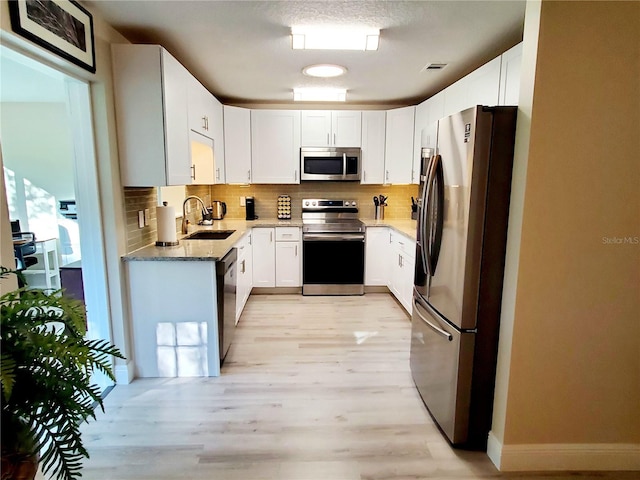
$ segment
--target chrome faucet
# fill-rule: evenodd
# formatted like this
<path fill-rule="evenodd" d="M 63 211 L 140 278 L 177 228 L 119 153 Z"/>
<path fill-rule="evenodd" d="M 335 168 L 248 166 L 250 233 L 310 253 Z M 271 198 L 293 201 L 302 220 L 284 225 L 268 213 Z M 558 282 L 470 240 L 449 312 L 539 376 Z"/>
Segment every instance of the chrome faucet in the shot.
<path fill-rule="evenodd" d="M 190 199 L 194 199 L 199 202 L 202 207 L 202 211 L 201 211 L 204 221 L 205 216 L 208 212 L 206 207 L 203 201 L 199 196 L 191 195 L 186 197 L 183 203 L 182 216 L 182 233 L 187 235 L 188 231 L 188 221 L 186 217 L 186 207 L 187 203 Z"/>

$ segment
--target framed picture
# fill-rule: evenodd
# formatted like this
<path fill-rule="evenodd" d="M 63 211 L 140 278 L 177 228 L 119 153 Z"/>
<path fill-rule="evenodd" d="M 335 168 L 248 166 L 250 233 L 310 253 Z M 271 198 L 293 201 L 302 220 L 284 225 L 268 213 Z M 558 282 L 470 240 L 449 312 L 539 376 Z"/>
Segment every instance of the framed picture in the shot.
<path fill-rule="evenodd" d="M 93 73 L 96 71 L 93 23 L 92 15 L 74 0 L 10 0 L 9 5 L 12 29 L 20 35 L 85 69 Z"/>

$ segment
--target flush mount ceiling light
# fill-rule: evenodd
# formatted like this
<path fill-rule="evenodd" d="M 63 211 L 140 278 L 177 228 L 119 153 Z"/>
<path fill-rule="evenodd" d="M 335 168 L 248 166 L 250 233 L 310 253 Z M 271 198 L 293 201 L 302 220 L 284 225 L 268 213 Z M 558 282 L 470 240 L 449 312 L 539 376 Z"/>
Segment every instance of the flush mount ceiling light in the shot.
<path fill-rule="evenodd" d="M 293 88 L 294 96 L 294 101 L 325 101 L 342 102 L 346 101 L 346 89 L 336 88 L 319 88 L 310 87 L 306 88 Z"/>
<path fill-rule="evenodd" d="M 344 74 L 347 70 L 346 68 L 338 65 L 328 64 L 319 64 L 315 65 L 311 65 L 306 67 L 302 70 L 302 73 L 308 76 L 327 78 L 332 77 L 336 77 Z"/>
<path fill-rule="evenodd" d="M 292 44 L 292 49 L 349 50 L 378 50 L 380 30 L 375 28 L 348 26 L 301 26 L 291 28 Z"/>

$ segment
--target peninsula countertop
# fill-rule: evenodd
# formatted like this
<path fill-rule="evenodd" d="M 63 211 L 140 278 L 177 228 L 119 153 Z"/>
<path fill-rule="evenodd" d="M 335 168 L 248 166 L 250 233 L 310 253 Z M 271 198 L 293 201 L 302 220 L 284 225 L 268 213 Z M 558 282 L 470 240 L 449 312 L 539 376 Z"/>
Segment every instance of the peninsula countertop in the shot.
<path fill-rule="evenodd" d="M 275 217 L 250 221 L 239 219 L 229 219 L 214 221 L 213 226 L 191 226 L 189 233 L 199 231 L 236 230 L 228 238 L 221 240 L 195 240 L 183 239 L 184 235 L 178 234 L 179 245 L 161 247 L 153 244 L 141 248 L 123 256 L 122 260 L 126 262 L 131 261 L 217 261 L 224 257 L 239 240 L 251 229 L 257 227 L 302 227 L 302 219 L 280 220 Z M 403 234 L 415 239 L 416 231 L 416 221 L 408 219 L 399 219 L 377 220 L 361 218 L 366 227 L 372 227 L 381 226 L 393 228 Z"/>

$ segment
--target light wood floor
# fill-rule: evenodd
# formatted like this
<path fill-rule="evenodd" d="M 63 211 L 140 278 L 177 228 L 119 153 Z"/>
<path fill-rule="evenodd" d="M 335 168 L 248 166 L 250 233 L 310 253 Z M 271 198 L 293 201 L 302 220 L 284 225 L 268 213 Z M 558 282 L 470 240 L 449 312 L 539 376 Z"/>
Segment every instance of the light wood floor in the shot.
<path fill-rule="evenodd" d="M 219 378 L 135 380 L 131 385 L 117 386 L 105 399 L 106 413 L 83 429 L 83 438 L 92 458 L 85 462 L 83 478 L 122 480 L 154 479 L 291 480 L 429 479 L 466 480 L 490 478 L 565 480 L 570 479 L 633 478 L 627 474 L 548 474 L 500 475 L 484 453 L 453 450 L 438 431 L 413 386 L 409 368 L 410 319 L 388 294 L 368 294 L 362 297 L 303 297 L 299 295 L 252 295 L 236 332 L 235 339 Z"/>

